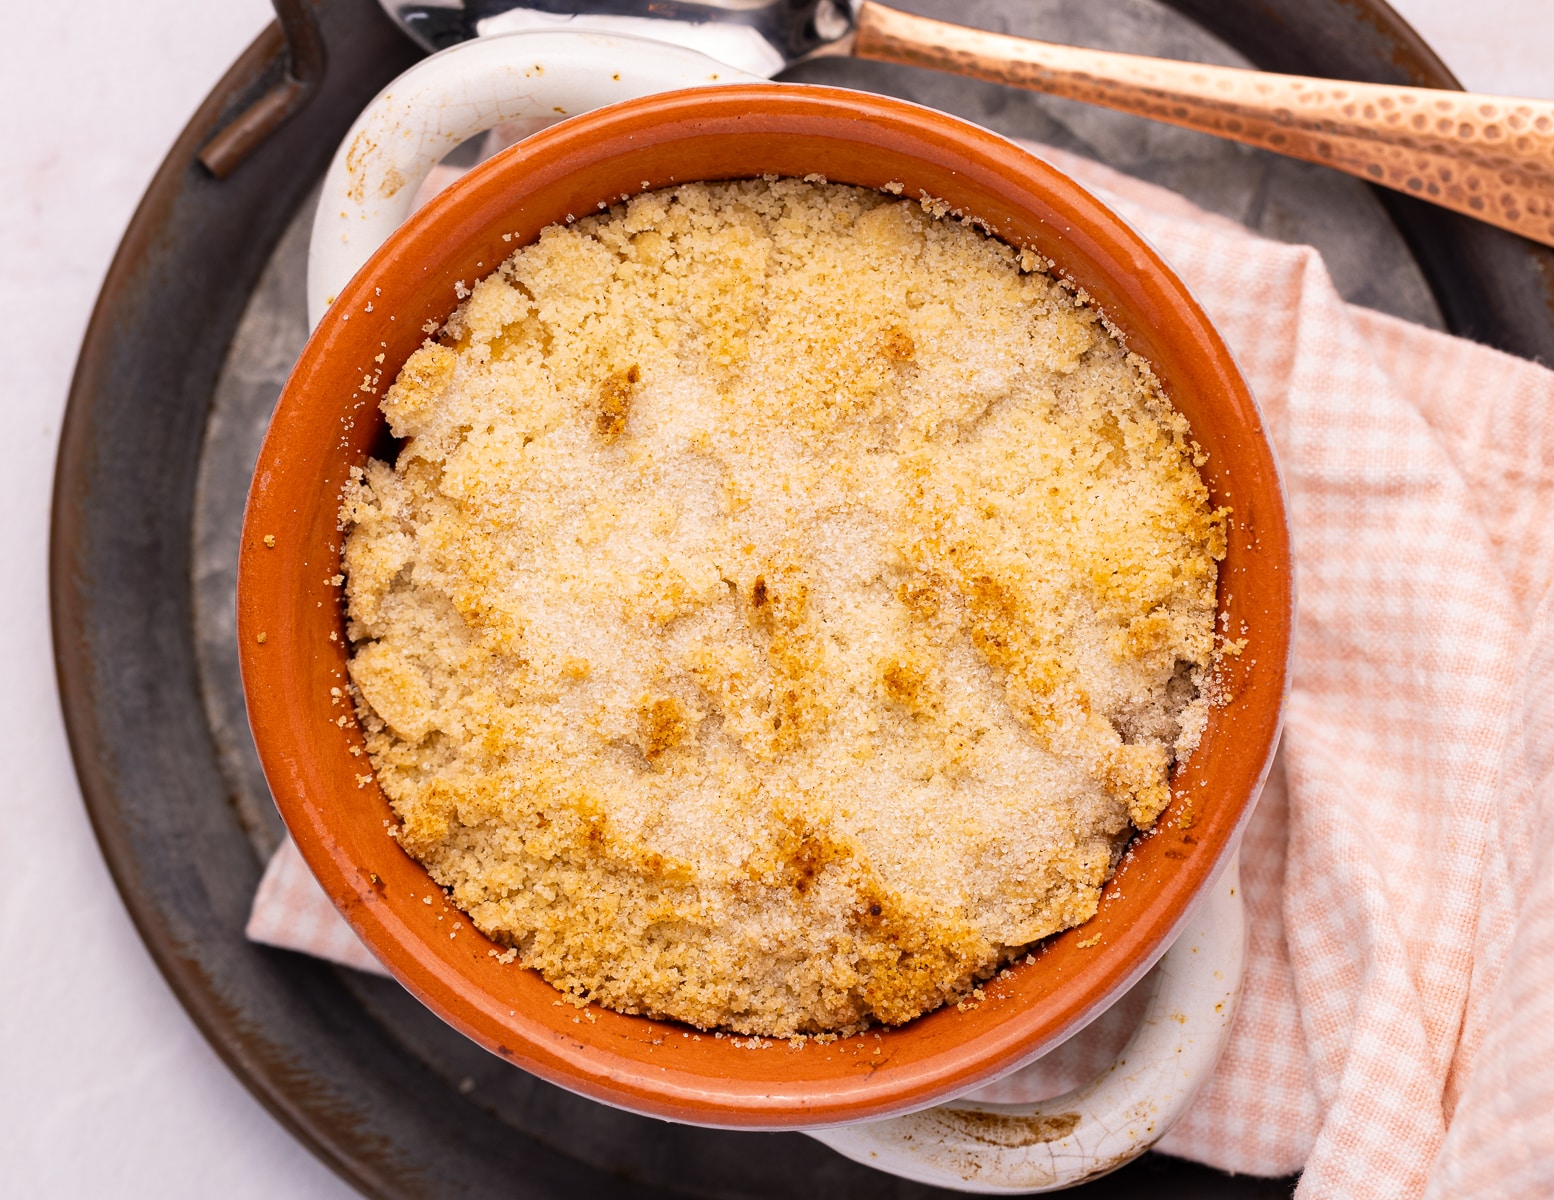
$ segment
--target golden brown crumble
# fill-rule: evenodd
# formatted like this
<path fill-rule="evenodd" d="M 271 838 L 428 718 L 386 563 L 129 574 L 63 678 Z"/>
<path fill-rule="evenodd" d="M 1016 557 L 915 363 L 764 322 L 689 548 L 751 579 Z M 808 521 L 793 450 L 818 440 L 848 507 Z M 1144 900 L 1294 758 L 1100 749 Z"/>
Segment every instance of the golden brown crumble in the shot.
<path fill-rule="evenodd" d="M 933 206 L 824 183 L 785 180 L 680 186 L 547 231 L 475 287 L 441 332 L 408 360 L 381 405 L 403 447 L 395 464 L 369 463 L 342 497 L 352 678 L 373 768 L 402 823 L 398 837 L 478 926 L 572 998 L 757 1035 L 835 1034 L 957 1003 L 1034 941 L 1089 918 L 1133 826 L 1149 828 L 1169 798 L 1168 771 L 1200 731 L 1225 514 L 1210 507 L 1186 428 L 1148 372 L 1032 253 L 1021 254 Z"/>
<path fill-rule="evenodd" d="M 612 438 L 623 432 L 633 392 L 640 378 L 639 367 L 635 364 L 625 370 L 612 372 L 600 387 L 598 415 L 596 419 L 597 428 L 602 435 Z"/>

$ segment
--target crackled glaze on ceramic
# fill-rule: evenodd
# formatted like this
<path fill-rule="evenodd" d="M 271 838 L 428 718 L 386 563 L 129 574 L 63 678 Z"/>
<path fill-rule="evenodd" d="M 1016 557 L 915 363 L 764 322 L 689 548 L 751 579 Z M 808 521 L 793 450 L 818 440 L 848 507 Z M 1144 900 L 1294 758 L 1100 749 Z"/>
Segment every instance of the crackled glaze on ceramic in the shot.
<path fill-rule="evenodd" d="M 751 82 L 760 78 L 681 47 L 623 36 L 570 32 L 527 32 L 488 37 L 449 48 L 418 63 L 377 96 L 352 126 L 326 173 L 309 250 L 307 296 L 310 327 L 316 327 L 344 284 L 408 216 L 418 186 L 434 166 L 457 145 L 505 121 L 560 118 L 647 95 L 694 86 Z"/>

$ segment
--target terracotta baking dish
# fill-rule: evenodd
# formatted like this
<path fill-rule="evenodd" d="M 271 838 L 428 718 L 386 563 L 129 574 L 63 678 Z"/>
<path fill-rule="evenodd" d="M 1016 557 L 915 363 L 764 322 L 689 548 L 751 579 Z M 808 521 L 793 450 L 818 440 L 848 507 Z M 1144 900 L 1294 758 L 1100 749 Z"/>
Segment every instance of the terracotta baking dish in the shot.
<path fill-rule="evenodd" d="M 1003 138 L 954 118 L 884 97 L 816 87 L 737 85 L 658 95 L 573 118 L 496 156 L 410 218 L 345 288 L 305 348 L 282 395 L 261 453 L 246 512 L 238 588 L 238 632 L 251 726 L 275 800 L 308 864 L 359 935 L 406 987 L 457 1029 L 520 1067 L 600 1101 L 675 1120 L 755 1128 L 811 1127 L 901 1112 L 961 1093 L 1049 1049 L 1110 1004 L 1158 958 L 1199 892 L 1216 877 L 1251 809 L 1274 749 L 1286 685 L 1293 601 L 1289 536 L 1277 470 L 1253 399 L 1222 340 L 1182 283 L 1139 235 L 1071 180 Z M 386 832 L 394 818 L 330 689 L 346 685 L 336 501 L 349 470 L 383 447 L 386 427 L 361 381 L 381 369 L 386 380 L 457 303 L 455 285 L 483 276 L 547 224 L 594 211 L 600 201 L 689 180 L 812 174 L 872 188 L 900 182 L 909 198 L 925 193 L 979 218 L 1011 243 L 1039 251 L 1083 288 L 1157 374 L 1209 457 L 1202 473 L 1214 500 L 1235 508 L 1219 601 L 1246 650 L 1223 667 L 1228 703 L 1215 710 L 1200 747 L 1174 781 L 1172 808 L 1124 861 L 1092 923 L 1050 940 L 975 1007 L 943 1009 L 899 1028 L 823 1044 L 750 1046 L 669 1023 L 566 1005 L 537 974 L 492 958 L 492 945 L 455 911 L 421 902 L 436 886 Z"/>

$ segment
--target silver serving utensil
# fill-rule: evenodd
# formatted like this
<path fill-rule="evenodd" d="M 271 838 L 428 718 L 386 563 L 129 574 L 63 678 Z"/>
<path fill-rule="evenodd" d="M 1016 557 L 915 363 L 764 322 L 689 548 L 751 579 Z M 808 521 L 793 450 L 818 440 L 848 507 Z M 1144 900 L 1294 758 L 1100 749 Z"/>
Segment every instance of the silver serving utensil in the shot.
<path fill-rule="evenodd" d="M 1171 123 L 1338 169 L 1554 246 L 1554 102 L 1459 92 L 1306 78 L 1086 49 L 984 32 L 895 10 L 872 0 L 525 0 L 379 0 L 385 10 L 423 46 L 436 50 L 479 35 L 559 29 L 650 38 L 686 47 L 768 79 L 786 67 L 823 55 L 845 55 L 935 69 L 1074 99 Z"/>
<path fill-rule="evenodd" d="M 480 35 L 560 29 L 651 38 L 684 46 L 749 72 L 770 78 L 789 66 L 823 54 L 851 54 L 856 15 L 850 0 L 528 0 L 379 0 L 385 11 L 423 47 L 434 51 Z"/>

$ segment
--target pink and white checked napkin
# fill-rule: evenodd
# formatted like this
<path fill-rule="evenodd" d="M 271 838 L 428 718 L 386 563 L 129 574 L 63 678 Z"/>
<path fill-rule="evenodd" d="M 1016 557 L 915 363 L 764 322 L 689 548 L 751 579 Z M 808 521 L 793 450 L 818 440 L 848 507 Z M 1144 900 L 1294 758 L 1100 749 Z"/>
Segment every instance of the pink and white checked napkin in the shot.
<path fill-rule="evenodd" d="M 1554 372 L 1342 302 L 1314 249 L 1266 241 L 1169 193 L 1071 155 L 1038 151 L 1097 192 L 1162 248 L 1225 334 L 1259 398 L 1286 477 L 1301 596 L 1294 678 L 1281 754 L 1243 845 L 1243 877 L 1252 926 L 1248 975 L 1229 1046 L 1205 1092 L 1159 1148 L 1232 1171 L 1272 1175 L 1303 1169 L 1300 1198 L 1554 1197 L 1554 869 L 1554 483 Z M 287 842 L 271 863 L 254 903 L 249 937 L 375 969 Z M 1050 1057 L 981 1093 L 987 1099 L 1032 1099 L 1067 1088 L 1105 1064 L 1129 1029 L 1127 1001 Z"/>

